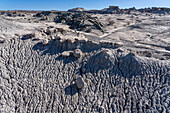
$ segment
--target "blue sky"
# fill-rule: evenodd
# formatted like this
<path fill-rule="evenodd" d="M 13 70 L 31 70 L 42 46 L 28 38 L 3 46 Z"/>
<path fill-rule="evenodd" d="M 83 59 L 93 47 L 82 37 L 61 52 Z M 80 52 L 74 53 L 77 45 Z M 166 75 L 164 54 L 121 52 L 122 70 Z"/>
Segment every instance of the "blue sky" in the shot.
<path fill-rule="evenodd" d="M 169 7 L 170 9 L 170 0 L 0 0 L 0 10 L 67 10 L 71 8 L 80 7 L 82 7 L 86 9 L 102 9 L 107 7 L 111 5 L 116 5 L 120 7 L 121 8 L 127 8 L 134 7 L 138 8 L 151 7 L 155 6 L 158 7 Z"/>

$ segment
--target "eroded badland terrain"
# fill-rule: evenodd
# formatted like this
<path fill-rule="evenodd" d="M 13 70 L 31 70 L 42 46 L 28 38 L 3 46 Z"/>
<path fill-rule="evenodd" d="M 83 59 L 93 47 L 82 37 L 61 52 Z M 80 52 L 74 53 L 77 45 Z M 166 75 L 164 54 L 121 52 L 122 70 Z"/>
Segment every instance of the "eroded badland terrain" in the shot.
<path fill-rule="evenodd" d="M 38 113 L 55 113 L 59 112 L 74 113 L 83 112 L 118 113 L 143 113 L 166 113 L 170 112 L 170 36 L 170 9 L 166 8 L 152 8 L 136 10 L 135 8 L 127 9 L 120 9 L 114 6 L 101 10 L 92 10 L 88 11 L 82 8 L 71 9 L 67 12 L 49 11 L 38 12 L 34 11 L 0 11 L 0 99 L 0 113 Z"/>

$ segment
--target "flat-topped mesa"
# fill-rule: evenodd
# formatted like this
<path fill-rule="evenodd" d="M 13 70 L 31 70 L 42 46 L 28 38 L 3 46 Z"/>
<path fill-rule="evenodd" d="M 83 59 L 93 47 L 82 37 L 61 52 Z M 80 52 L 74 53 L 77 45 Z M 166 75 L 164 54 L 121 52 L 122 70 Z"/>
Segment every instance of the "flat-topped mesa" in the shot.
<path fill-rule="evenodd" d="M 79 7 L 76 8 L 70 9 L 69 8 L 68 12 L 76 12 L 87 11 L 86 9 Z"/>
<path fill-rule="evenodd" d="M 139 12 L 145 12 L 152 13 L 163 14 L 167 14 L 165 13 L 170 14 L 170 8 L 162 7 L 151 7 L 153 8 L 148 8 L 138 9 Z"/>
<path fill-rule="evenodd" d="M 109 6 L 109 9 L 108 7 L 106 11 L 108 12 L 112 12 L 120 9 L 119 8 L 118 6 Z"/>
<path fill-rule="evenodd" d="M 108 10 L 109 9 L 113 9 L 118 10 L 119 8 L 119 6 L 109 6 Z"/>
<path fill-rule="evenodd" d="M 170 8 L 160 7 L 152 7 L 153 10 L 170 10 Z"/>
<path fill-rule="evenodd" d="M 99 11 L 100 14 L 100 11 L 104 13 L 114 13 L 116 11 L 120 10 L 119 6 L 109 6 L 109 8 L 105 8 Z M 92 11 L 92 10 L 91 9 L 91 11 Z"/>
<path fill-rule="evenodd" d="M 142 12 L 157 13 L 162 13 L 162 14 L 166 13 L 170 13 L 170 8 L 163 7 L 159 7 L 145 8 L 137 9 L 134 7 L 130 8 L 120 9 L 119 6 L 109 6 L 109 8 L 105 8 L 101 10 L 91 10 L 85 11 L 83 12 L 92 13 L 107 14 L 111 14 L 109 13 L 113 14 L 117 14 L 118 12 L 118 14 L 123 13 L 121 14 L 126 13 L 124 14 L 129 13 L 132 11 L 138 12 Z"/>

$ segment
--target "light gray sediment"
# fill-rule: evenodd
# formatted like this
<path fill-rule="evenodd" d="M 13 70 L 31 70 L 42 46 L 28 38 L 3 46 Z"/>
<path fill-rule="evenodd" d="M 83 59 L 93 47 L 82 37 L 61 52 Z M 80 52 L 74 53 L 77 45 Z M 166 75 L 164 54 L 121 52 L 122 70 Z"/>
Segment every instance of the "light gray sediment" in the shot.
<path fill-rule="evenodd" d="M 13 38 L 5 41 L 1 46 L 0 51 L 0 113 L 15 112 L 20 113 L 27 112 L 31 113 L 38 112 L 69 112 L 99 112 L 103 113 L 110 112 L 146 112 L 144 113 L 153 112 L 169 112 L 169 90 L 170 62 L 168 61 L 160 60 L 152 58 L 140 57 L 132 53 L 121 52 L 117 52 L 118 49 L 97 47 L 87 43 L 78 43 L 82 45 L 79 49 L 84 53 L 81 59 L 71 55 L 67 57 L 62 56 L 63 51 L 69 50 L 67 42 L 61 43 L 57 40 L 49 41 L 48 45 L 43 45 L 37 41 L 33 41 L 32 39 L 22 40 L 19 38 Z M 78 77 L 82 77 L 85 83 L 83 89 L 78 89 L 76 85 L 76 80 Z"/>

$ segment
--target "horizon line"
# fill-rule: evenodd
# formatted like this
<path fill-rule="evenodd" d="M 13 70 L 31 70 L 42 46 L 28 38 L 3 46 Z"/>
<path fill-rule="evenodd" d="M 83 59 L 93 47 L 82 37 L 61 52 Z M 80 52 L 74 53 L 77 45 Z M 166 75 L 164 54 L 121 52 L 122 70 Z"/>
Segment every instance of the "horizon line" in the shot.
<path fill-rule="evenodd" d="M 20 11 L 18 10 L 23 11 L 68 11 L 69 9 L 80 8 L 84 8 L 82 7 L 78 7 L 80 6 L 77 7 L 69 8 L 65 10 L 49 9 L 0 9 L 0 11 Z M 135 6 L 133 7 L 121 8 L 118 6 L 120 9 L 128 9 L 132 8 L 139 9 L 152 8 L 154 7 L 159 8 L 170 8 L 170 7 L 162 6 L 158 6 L 144 7 L 136 8 Z M 100 9 L 99 8 L 95 9 L 91 9 L 89 8 L 86 10 L 99 10 L 106 9 L 104 8 Z M 110 7 L 105 7 L 108 8 Z M 86 9 L 85 7 L 84 9 Z"/>

